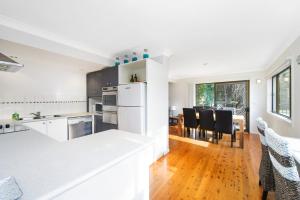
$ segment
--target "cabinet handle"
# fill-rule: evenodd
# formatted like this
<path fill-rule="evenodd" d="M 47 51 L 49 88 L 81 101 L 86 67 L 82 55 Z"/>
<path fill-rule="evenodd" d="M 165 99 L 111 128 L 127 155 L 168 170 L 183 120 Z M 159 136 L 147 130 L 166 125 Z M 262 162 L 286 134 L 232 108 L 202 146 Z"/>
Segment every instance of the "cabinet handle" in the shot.
<path fill-rule="evenodd" d="M 53 121 L 49 121 L 50 125 L 52 122 Z"/>
<path fill-rule="evenodd" d="M 41 123 L 44 124 L 45 124 L 45 122 Z"/>

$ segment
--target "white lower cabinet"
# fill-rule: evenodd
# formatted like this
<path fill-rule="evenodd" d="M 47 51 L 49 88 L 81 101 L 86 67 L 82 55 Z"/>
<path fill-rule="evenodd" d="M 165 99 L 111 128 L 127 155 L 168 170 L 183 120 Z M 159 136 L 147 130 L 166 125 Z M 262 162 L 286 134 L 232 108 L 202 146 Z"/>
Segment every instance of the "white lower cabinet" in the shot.
<path fill-rule="evenodd" d="M 47 135 L 47 121 L 37 121 L 33 122 L 30 122 L 22 123 L 32 129 L 37 131 L 45 135 Z"/>
<path fill-rule="evenodd" d="M 59 141 L 67 141 L 68 139 L 67 119 L 65 117 L 64 119 L 60 119 L 50 120 L 47 121 L 47 135 L 50 137 Z"/>
<path fill-rule="evenodd" d="M 58 141 L 67 141 L 68 139 L 68 138 L 67 119 L 65 118 L 61 119 L 57 119 L 41 121 L 31 122 L 24 123 L 24 125 L 28 126 L 30 128 L 48 136 Z"/>

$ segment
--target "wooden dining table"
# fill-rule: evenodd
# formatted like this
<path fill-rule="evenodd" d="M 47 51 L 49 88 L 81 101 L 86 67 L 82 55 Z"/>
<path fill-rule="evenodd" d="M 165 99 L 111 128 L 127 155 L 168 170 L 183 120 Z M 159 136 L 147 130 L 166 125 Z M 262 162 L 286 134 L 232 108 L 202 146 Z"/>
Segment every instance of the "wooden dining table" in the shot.
<path fill-rule="evenodd" d="M 239 140 L 239 144 L 240 148 L 243 148 L 244 146 L 244 138 L 245 122 L 245 117 L 242 115 L 233 115 L 233 122 L 239 125 L 240 129 L 238 132 L 239 132 L 240 136 Z M 183 126 L 183 119 L 184 121 L 183 114 L 179 114 L 178 119 L 179 117 L 179 123 L 182 123 Z M 196 113 L 196 114 L 197 119 L 201 118 L 199 117 L 199 113 Z M 180 124 L 179 125 L 180 127 Z"/>

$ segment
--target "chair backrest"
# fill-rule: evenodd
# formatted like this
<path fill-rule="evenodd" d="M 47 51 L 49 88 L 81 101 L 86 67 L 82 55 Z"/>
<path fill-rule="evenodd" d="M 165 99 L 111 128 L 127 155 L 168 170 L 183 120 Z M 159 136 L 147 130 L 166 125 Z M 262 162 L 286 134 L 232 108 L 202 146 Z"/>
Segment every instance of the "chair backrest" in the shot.
<path fill-rule="evenodd" d="M 193 106 L 193 110 L 194 109 L 197 111 L 195 112 L 199 112 L 204 109 L 203 106 Z"/>
<path fill-rule="evenodd" d="M 267 146 L 265 139 L 265 131 L 268 127 L 267 123 L 261 118 L 257 118 L 257 128 L 259 132 L 260 140 L 262 145 Z"/>
<path fill-rule="evenodd" d="M 261 160 L 259 170 L 259 179 L 263 188 L 264 191 L 274 191 L 275 189 L 275 182 L 274 178 L 272 162 L 271 163 L 268 147 L 265 138 L 265 131 L 268 127 L 267 123 L 261 118 L 257 118 L 257 130 L 258 128 L 261 144 L 261 152 L 262 152 L 261 156 Z"/>
<path fill-rule="evenodd" d="M 214 114 L 213 110 L 200 110 L 199 114 L 200 122 L 200 128 L 202 129 L 209 130 L 213 131 L 215 129 Z"/>
<path fill-rule="evenodd" d="M 192 108 L 183 108 L 184 122 L 184 126 L 190 128 L 196 128 L 198 125 L 196 115 L 196 110 Z"/>
<path fill-rule="evenodd" d="M 276 133 L 271 129 L 266 129 L 265 134 L 267 144 L 273 168 L 276 189 L 275 190 L 276 199 L 281 199 L 286 200 L 291 199 L 295 199 L 300 200 L 300 180 L 295 161 L 287 141 Z"/>
<path fill-rule="evenodd" d="M 233 132 L 233 115 L 232 111 L 228 110 L 217 110 L 215 111 L 216 117 L 215 131 L 223 133 L 232 134 Z"/>

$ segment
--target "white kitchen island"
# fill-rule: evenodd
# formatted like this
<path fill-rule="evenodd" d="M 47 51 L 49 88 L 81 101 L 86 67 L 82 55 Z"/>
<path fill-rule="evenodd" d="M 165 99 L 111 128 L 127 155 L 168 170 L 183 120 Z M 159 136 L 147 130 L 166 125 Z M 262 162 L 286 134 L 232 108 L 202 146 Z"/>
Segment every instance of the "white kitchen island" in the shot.
<path fill-rule="evenodd" d="M 149 166 L 153 160 L 153 143 L 151 139 L 137 135 L 117 130 L 111 130 L 75 139 L 65 142 L 59 142 L 35 131 L 30 130 L 22 132 L 0 135 L 0 179 L 10 176 L 14 176 L 23 193 L 22 200 L 46 199 L 104 199 L 108 200 L 113 199 L 149 199 Z"/>

